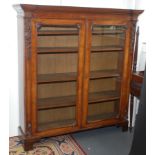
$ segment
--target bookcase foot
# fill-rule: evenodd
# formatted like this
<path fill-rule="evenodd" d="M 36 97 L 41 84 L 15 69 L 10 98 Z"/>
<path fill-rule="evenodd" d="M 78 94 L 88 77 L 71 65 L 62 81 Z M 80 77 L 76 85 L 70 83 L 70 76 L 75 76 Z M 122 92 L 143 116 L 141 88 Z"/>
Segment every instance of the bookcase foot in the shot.
<path fill-rule="evenodd" d="M 125 121 L 125 122 L 121 124 L 122 130 L 124 132 L 128 131 L 128 121 Z"/>
<path fill-rule="evenodd" d="M 38 140 L 34 139 L 25 139 L 23 140 L 24 142 L 23 146 L 25 151 L 29 151 L 33 149 L 33 144 Z"/>

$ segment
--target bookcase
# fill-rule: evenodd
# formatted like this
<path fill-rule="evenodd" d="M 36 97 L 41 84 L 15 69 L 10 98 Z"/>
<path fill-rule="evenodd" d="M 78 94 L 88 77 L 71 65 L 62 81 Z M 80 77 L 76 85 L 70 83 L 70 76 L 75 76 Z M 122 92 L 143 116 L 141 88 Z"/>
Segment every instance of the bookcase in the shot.
<path fill-rule="evenodd" d="M 127 115 L 132 62 L 132 57 L 134 49 L 135 32 L 137 17 L 143 11 L 139 10 L 107 9 L 95 8 L 66 7 L 60 6 L 43 6 L 35 5 L 21 4 L 14 6 L 18 13 L 19 47 L 19 58 L 20 62 L 19 73 L 22 74 L 20 82 L 22 87 L 23 93 L 20 102 L 20 130 L 24 143 L 25 150 L 31 150 L 34 142 L 44 137 L 53 136 L 90 129 L 100 127 L 115 125 L 122 126 L 122 130 L 127 130 L 128 126 Z"/>

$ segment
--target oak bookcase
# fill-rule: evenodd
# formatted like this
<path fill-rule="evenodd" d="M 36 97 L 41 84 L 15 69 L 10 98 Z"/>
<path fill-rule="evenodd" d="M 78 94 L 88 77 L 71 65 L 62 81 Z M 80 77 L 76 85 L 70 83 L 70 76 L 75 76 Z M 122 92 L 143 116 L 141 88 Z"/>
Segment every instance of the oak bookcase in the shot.
<path fill-rule="evenodd" d="M 25 150 L 31 150 L 34 142 L 43 137 L 54 136 L 94 128 L 115 125 L 122 126 L 124 131 L 128 128 L 127 114 L 128 110 L 128 103 L 132 62 L 132 57 L 134 50 L 135 33 L 137 16 L 144 11 L 138 10 L 90 8 L 71 7 L 55 6 L 43 6 L 35 5 L 21 4 L 13 6 L 18 11 L 19 61 L 19 78 L 21 91 L 20 92 L 20 128 L 24 142 L 24 146 Z"/>

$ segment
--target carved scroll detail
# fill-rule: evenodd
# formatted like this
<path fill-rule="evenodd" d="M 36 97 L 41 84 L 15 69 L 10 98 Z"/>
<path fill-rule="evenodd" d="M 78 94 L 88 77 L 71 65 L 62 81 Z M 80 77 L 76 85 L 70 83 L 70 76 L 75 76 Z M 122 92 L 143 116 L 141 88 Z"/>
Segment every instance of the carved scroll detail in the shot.
<path fill-rule="evenodd" d="M 132 52 L 134 50 L 135 36 L 136 29 L 136 25 L 137 21 L 133 21 L 132 24 L 132 33 L 131 37 L 132 41 Z"/>
<path fill-rule="evenodd" d="M 24 35 L 25 39 L 25 46 L 27 58 L 30 58 L 31 56 L 31 18 L 25 18 L 24 22 L 25 22 L 24 32 L 25 36 Z"/>
<path fill-rule="evenodd" d="M 135 46 L 136 32 L 136 25 L 137 21 L 135 20 L 133 21 L 132 22 L 132 26 L 131 39 L 131 53 L 133 54 L 135 50 Z"/>
<path fill-rule="evenodd" d="M 24 32 L 25 48 L 25 55 L 27 59 L 28 61 L 31 58 L 31 33 L 32 29 L 31 31 L 31 18 L 25 17 L 24 20 Z M 27 118 L 25 119 L 27 119 L 26 123 L 27 121 L 26 126 L 26 136 L 30 136 L 32 135 L 32 131 L 31 116 L 27 114 Z M 28 81 L 26 81 L 27 88 L 26 88 L 27 90 L 26 91 L 27 95 L 26 104 L 30 104 L 30 82 Z M 26 75 L 25 73 L 26 77 L 27 78 L 31 78 L 29 77 L 30 73 L 29 68 L 27 65 L 28 64 L 30 63 L 27 61 L 26 64 Z M 31 109 L 26 109 L 26 113 L 29 113 L 27 112 Z M 27 108 L 29 108 L 28 106 Z"/>

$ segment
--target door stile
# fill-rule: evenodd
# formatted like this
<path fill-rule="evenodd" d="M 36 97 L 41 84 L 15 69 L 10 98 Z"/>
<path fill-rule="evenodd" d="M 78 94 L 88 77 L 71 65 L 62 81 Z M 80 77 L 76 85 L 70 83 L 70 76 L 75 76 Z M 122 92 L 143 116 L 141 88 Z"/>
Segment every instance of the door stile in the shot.
<path fill-rule="evenodd" d="M 31 80 L 32 84 L 31 82 L 32 89 L 31 87 L 32 91 L 32 104 L 31 102 L 32 106 L 31 104 L 32 108 L 32 132 L 34 135 L 37 131 L 37 27 L 36 22 L 32 20 L 32 35 L 33 37 L 32 42 L 32 46 L 31 61 L 31 69 L 32 71 Z"/>
<path fill-rule="evenodd" d="M 130 86 L 131 72 L 133 51 L 132 50 L 132 38 L 131 40 L 132 36 L 132 27 L 131 23 L 129 24 L 127 24 L 126 36 L 125 39 L 126 37 L 125 43 L 125 47 L 124 54 L 125 52 L 124 59 L 123 75 L 123 79 L 122 84 L 123 86 L 121 90 L 121 98 L 120 105 L 121 103 L 120 108 L 121 106 L 120 111 L 120 119 L 122 120 L 127 119 L 126 116 L 127 118 L 128 107 Z"/>
<path fill-rule="evenodd" d="M 78 78 L 77 82 L 78 80 L 77 85 L 77 107 L 76 118 L 78 127 L 80 128 L 82 123 L 81 121 L 82 119 L 82 93 L 83 77 L 84 72 L 83 70 L 84 66 L 83 68 L 84 64 L 84 59 L 85 43 L 85 26 L 84 21 L 83 23 L 78 25 L 79 27 L 80 32 L 79 33 L 79 49 L 78 64 Z"/>
<path fill-rule="evenodd" d="M 88 97 L 89 85 L 90 69 L 90 59 L 91 43 L 91 38 L 92 40 L 91 32 L 92 28 L 91 24 L 92 26 L 92 21 L 88 20 L 86 20 L 86 37 L 85 52 L 85 57 L 84 72 L 83 87 L 83 113 L 82 126 L 85 127 L 86 127 L 87 123 L 88 107 Z"/>

